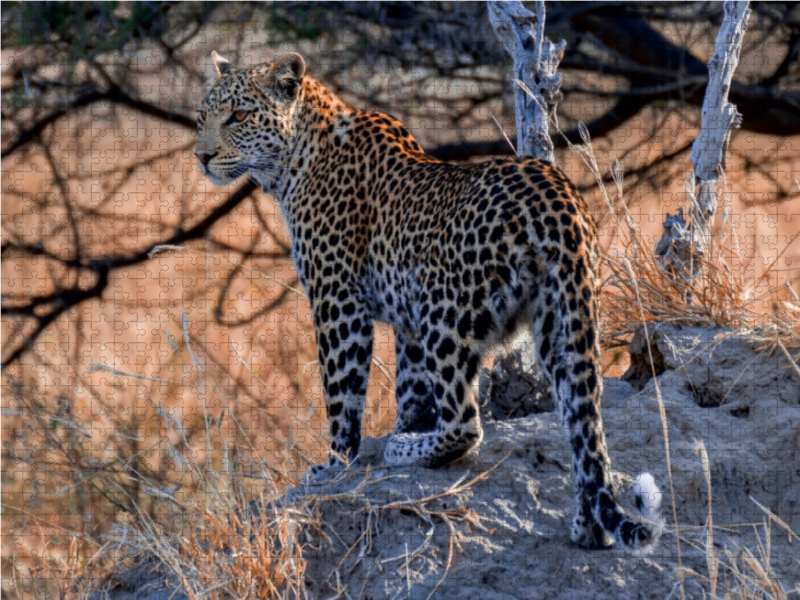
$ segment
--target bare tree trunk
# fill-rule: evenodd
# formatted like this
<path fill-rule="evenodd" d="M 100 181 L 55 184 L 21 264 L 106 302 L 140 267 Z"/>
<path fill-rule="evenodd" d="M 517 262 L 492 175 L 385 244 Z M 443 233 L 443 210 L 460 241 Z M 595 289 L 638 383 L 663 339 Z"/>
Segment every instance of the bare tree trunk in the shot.
<path fill-rule="evenodd" d="M 670 267 L 680 276 L 690 276 L 696 274 L 701 259 L 708 250 L 711 221 L 716 211 L 719 198 L 717 190 L 719 179 L 725 169 L 725 159 L 732 129 L 741 126 L 741 116 L 734 105 L 728 101 L 733 75 L 738 65 L 747 21 L 751 11 L 748 7 L 749 2 L 726 0 L 724 4 L 724 18 L 716 39 L 715 52 L 708 65 L 709 79 L 702 109 L 701 131 L 693 143 L 691 158 L 693 165 L 693 189 L 689 191 L 690 201 L 689 213 L 691 226 L 687 228 L 682 209 L 675 215 L 667 214 L 663 233 L 654 252 L 665 260 L 664 267 Z"/>
<path fill-rule="evenodd" d="M 529 12 L 519 1 L 491 1 L 487 3 L 490 20 L 500 41 L 513 60 L 515 83 L 514 89 L 517 138 L 517 154 L 539 158 L 554 163 L 554 147 L 549 134 L 549 118 L 554 118 L 558 101 L 562 98 L 560 91 L 562 76 L 557 71 L 567 43 L 563 40 L 558 44 L 554 44 L 544 36 L 545 14 L 544 1 L 534 2 L 534 13 Z"/>
<path fill-rule="evenodd" d="M 533 14 L 517 1 L 491 1 L 487 3 L 490 20 L 498 38 L 513 61 L 517 146 L 517 155 L 529 156 L 555 163 L 554 146 L 549 133 L 549 121 L 556 118 L 556 107 L 562 96 L 560 90 L 562 76 L 557 71 L 566 46 L 565 40 L 555 44 L 544 36 L 545 16 L 544 1 L 533 2 Z M 513 349 L 497 363 L 492 373 L 482 373 L 479 398 L 485 412 L 497 418 L 503 415 L 523 416 L 531 412 L 554 409 L 545 402 L 551 397 L 548 384 L 536 365 L 535 343 L 530 334 L 523 341 L 525 349 Z"/>

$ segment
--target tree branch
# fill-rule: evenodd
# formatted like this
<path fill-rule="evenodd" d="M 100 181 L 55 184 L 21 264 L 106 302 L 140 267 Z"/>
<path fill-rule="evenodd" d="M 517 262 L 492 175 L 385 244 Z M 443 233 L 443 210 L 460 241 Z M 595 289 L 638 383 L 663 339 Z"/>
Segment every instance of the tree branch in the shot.
<path fill-rule="evenodd" d="M 45 314 L 36 318 L 37 324 L 34 330 L 2 363 L 2 371 L 19 359 L 23 353 L 31 348 L 40 334 L 56 319 L 62 314 L 83 301 L 100 296 L 107 285 L 109 270 L 107 266 L 100 264 L 95 271 L 98 277 L 96 284 L 89 289 L 72 288 L 46 297 L 32 298 L 32 304 L 40 304 L 53 296 L 55 307 Z M 6 314 L 14 314 L 13 310 L 4 309 L 1 311 Z M 22 307 L 16 307 L 17 311 Z"/>
<path fill-rule="evenodd" d="M 710 223 L 716 211 L 719 197 L 717 190 L 719 179 L 725 168 L 725 159 L 732 129 L 740 126 L 742 116 L 728 99 L 734 72 L 738 66 L 747 22 L 751 12 L 748 6 L 749 0 L 737 1 L 725 0 L 724 5 L 724 19 L 716 38 L 714 54 L 708 63 L 709 81 L 705 93 L 701 116 L 701 129 L 692 146 L 693 179 L 690 192 L 690 204 L 689 211 L 691 226 L 687 228 L 682 209 L 675 216 L 667 214 L 663 234 L 656 247 L 655 254 L 663 258 L 665 267 L 683 276 L 692 276 L 698 271 L 700 259 L 709 251 Z M 698 188 L 695 196 L 695 184 Z"/>
<path fill-rule="evenodd" d="M 578 31 L 589 33 L 605 46 L 630 61 L 598 61 L 593 65 L 568 54 L 563 63 L 564 67 L 620 75 L 627 78 L 636 86 L 671 83 L 679 83 L 682 78 L 702 75 L 708 78 L 708 67 L 684 48 L 676 45 L 656 30 L 644 18 L 614 16 L 598 8 L 579 12 L 571 17 L 571 22 Z M 774 83 L 768 79 L 757 85 L 747 85 L 733 81 L 730 90 L 731 101 L 736 104 L 743 117 L 747 130 L 764 134 L 785 136 L 800 132 L 800 92 L 774 89 Z M 694 106 L 702 106 L 705 97 L 703 87 L 697 89 L 683 90 L 679 98 Z M 651 100 L 677 97 L 674 93 L 654 96 Z"/>
<path fill-rule="evenodd" d="M 37 140 L 45 128 L 66 115 L 71 111 L 98 102 L 106 101 L 129 107 L 156 118 L 191 129 L 196 128 L 196 122 L 193 118 L 168 110 L 163 109 L 156 105 L 134 98 L 115 85 L 105 91 L 95 90 L 82 95 L 71 101 L 67 108 L 54 110 L 28 128 L 21 128 L 15 140 L 10 143 L 0 154 L 0 158 L 4 158 L 28 144 Z"/>
<path fill-rule="evenodd" d="M 554 117 L 557 104 L 561 97 L 560 88 L 562 76 L 557 72 L 566 44 L 565 40 L 556 45 L 544 36 L 545 16 L 544 1 L 534 2 L 534 12 L 530 12 L 519 2 L 487 2 L 489 17 L 496 34 L 513 61 L 517 143 L 517 155 L 538 157 L 551 163 L 555 162 L 554 147 L 549 134 L 549 118 Z"/>
<path fill-rule="evenodd" d="M 44 315 L 36 317 L 37 325 L 33 332 L 2 363 L 2 371 L 19 359 L 23 353 L 31 348 L 40 334 L 56 319 L 75 306 L 89 299 L 102 297 L 102 293 L 108 285 L 110 273 L 117 269 L 145 262 L 155 247 L 161 245 L 179 245 L 188 241 L 203 237 L 213 225 L 251 195 L 258 188 L 254 182 L 248 181 L 234 192 L 221 204 L 215 208 L 203 219 L 187 230 L 180 230 L 170 237 L 134 254 L 103 258 L 82 259 L 75 266 L 91 269 L 98 277 L 97 282 L 92 287 L 85 290 L 75 287 L 46 296 L 26 298 L 30 308 L 27 316 L 34 316 L 33 307 L 47 303 L 53 304 L 51 310 Z M 0 313 L 9 315 L 20 315 L 29 308 L 16 306 L 17 307 L 2 307 Z"/>
<path fill-rule="evenodd" d="M 634 95 L 621 97 L 614 106 L 600 117 L 586 125 L 590 135 L 594 140 L 605 135 L 635 116 L 650 103 L 650 99 L 643 96 Z M 441 160 L 454 161 L 463 161 L 477 156 L 496 155 L 509 155 L 513 153 L 507 142 L 502 140 L 473 142 L 458 142 L 427 149 L 426 153 Z M 577 128 L 565 132 L 563 136 L 557 136 L 553 141 L 555 148 L 566 148 L 570 144 L 579 144 L 583 143 Z M 516 148 L 516 136 L 509 138 Z"/>

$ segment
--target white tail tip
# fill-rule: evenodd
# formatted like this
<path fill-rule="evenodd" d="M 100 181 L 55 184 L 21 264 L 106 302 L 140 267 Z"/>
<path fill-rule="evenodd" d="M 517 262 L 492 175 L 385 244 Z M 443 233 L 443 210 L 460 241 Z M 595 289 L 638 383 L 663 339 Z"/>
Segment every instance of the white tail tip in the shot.
<path fill-rule="evenodd" d="M 663 532 L 664 526 L 664 522 L 660 510 L 662 502 L 662 493 L 656 484 L 653 476 L 649 473 L 642 473 L 635 478 L 633 489 L 636 496 L 636 507 L 643 519 L 648 525 L 652 525 L 654 538 L 659 538 Z"/>

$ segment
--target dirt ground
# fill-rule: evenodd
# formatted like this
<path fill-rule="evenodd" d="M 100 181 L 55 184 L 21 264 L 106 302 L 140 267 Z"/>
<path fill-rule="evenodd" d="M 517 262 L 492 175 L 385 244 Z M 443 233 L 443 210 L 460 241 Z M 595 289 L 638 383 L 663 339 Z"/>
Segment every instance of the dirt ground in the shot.
<path fill-rule="evenodd" d="M 671 498 L 656 386 L 643 370 L 644 361 L 635 361 L 627 379 L 605 378 L 602 411 L 622 506 L 633 508 L 632 477 L 641 472 L 652 472 L 663 494 L 663 512 L 668 528 L 652 554 L 640 558 L 620 549 L 589 551 L 577 547 L 568 540 L 573 498 L 569 446 L 552 406 L 520 418 L 498 421 L 485 417 L 485 439 L 478 451 L 457 463 L 437 471 L 411 467 L 388 469 L 380 463 L 380 443 L 370 439 L 361 465 L 332 483 L 293 489 L 273 507 L 296 506 L 320 519 L 324 535 L 309 530 L 297 538 L 305 545 L 307 596 L 314 598 L 480 598 L 489 600 L 519 598 L 568 598 L 629 599 L 678 597 L 679 563 L 684 567 L 686 598 L 708 597 L 707 549 L 708 490 L 700 456 L 695 451 L 696 440 L 706 445 L 711 481 L 715 544 L 720 563 L 718 593 L 743 585 L 730 568 L 745 566 L 739 548 L 749 549 L 772 582 L 778 581 L 787 592 L 800 589 L 800 538 L 792 538 L 782 526 L 770 521 L 756 502 L 769 509 L 795 531 L 800 531 L 800 379 L 781 351 L 757 351 L 758 344 L 735 337 L 719 337 L 722 332 L 668 325 L 649 330 L 660 390 L 668 419 L 675 503 Z M 168 598 L 176 591 L 169 579 L 150 576 L 152 564 L 116 578 L 114 585 L 93 597 L 119 600 Z M 631 353 L 642 358 L 643 338 L 634 340 Z M 678 555 L 673 504 L 680 529 L 680 563 Z M 766 579 L 753 578 L 752 590 L 765 585 Z M 177 591 L 172 599 L 188 597 Z"/>

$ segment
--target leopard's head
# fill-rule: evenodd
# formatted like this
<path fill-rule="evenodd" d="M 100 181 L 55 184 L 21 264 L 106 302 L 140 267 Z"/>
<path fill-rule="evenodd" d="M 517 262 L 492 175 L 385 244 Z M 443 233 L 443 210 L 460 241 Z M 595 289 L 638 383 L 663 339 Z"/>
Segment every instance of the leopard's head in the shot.
<path fill-rule="evenodd" d="M 195 152 L 201 170 L 214 184 L 223 185 L 247 173 L 263 185 L 273 183 L 289 155 L 292 136 L 293 118 L 302 88 L 302 81 L 305 74 L 305 63 L 300 55 L 291 53 L 270 64 L 262 64 L 249 69 L 239 68 L 213 52 L 212 59 L 217 80 L 199 106 L 197 124 L 199 137 Z"/>

